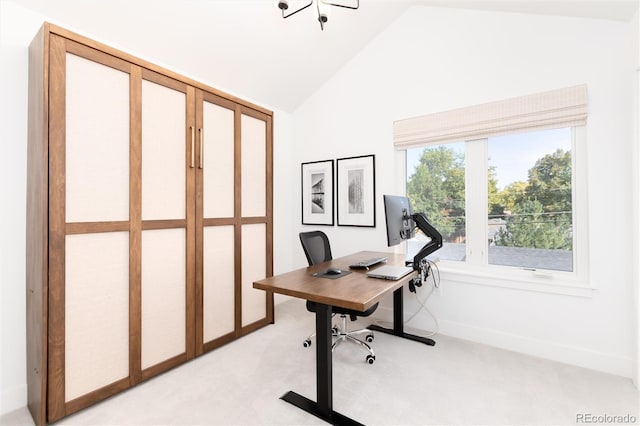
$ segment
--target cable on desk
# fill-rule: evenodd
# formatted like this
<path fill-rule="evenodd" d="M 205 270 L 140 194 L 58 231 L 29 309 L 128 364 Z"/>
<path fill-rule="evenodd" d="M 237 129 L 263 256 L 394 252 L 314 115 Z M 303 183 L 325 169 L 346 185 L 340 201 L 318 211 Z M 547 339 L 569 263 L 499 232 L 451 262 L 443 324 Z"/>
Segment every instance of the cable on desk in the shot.
<path fill-rule="evenodd" d="M 432 276 L 433 283 L 435 288 L 439 288 L 440 282 L 440 272 L 436 262 L 434 261 L 430 261 L 429 259 L 428 264 L 429 264 L 429 268 L 432 272 Z M 435 273 L 433 273 L 433 272 L 434 267 L 435 269 Z"/>

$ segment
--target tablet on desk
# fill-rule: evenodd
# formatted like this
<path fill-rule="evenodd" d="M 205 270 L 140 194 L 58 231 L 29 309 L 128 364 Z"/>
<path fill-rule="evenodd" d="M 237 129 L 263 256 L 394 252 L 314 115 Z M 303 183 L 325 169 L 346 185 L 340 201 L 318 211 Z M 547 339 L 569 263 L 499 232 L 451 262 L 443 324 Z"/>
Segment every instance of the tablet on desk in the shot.
<path fill-rule="evenodd" d="M 404 266 L 399 266 L 385 265 L 368 272 L 367 271 L 367 276 L 375 278 L 390 280 L 399 280 L 413 271 L 413 268 Z"/>

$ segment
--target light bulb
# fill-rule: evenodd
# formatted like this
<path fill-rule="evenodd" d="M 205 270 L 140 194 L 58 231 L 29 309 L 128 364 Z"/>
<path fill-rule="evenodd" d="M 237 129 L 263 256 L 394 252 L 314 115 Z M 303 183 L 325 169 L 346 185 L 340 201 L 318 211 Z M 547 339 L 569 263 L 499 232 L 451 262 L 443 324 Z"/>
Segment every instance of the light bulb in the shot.
<path fill-rule="evenodd" d="M 289 5 L 288 4 L 288 0 L 279 0 L 278 3 L 278 7 L 283 11 L 288 9 Z"/>
<path fill-rule="evenodd" d="M 329 19 L 331 12 L 331 6 L 330 6 L 326 4 L 321 0 L 317 0 L 318 20 L 322 23 L 326 23 Z"/>

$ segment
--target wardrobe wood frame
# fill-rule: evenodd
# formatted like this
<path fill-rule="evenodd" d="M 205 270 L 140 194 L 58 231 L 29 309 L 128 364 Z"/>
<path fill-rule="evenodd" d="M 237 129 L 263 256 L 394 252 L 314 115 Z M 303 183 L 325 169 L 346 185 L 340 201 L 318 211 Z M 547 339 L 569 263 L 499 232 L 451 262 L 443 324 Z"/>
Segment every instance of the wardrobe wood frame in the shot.
<path fill-rule="evenodd" d="M 265 223 L 266 229 L 266 276 L 273 276 L 273 112 L 264 108 L 55 25 L 45 22 L 29 47 L 29 99 L 26 250 L 27 336 L 27 365 L 28 407 L 36 423 L 40 425 L 52 422 L 124 390 L 199 355 L 273 322 L 273 293 L 268 293 L 266 299 L 266 318 L 241 327 L 241 228 L 243 224 Z M 141 220 L 141 186 L 142 142 L 141 103 L 143 79 L 183 92 L 187 96 L 185 141 L 190 140 L 189 125 L 196 125 L 199 96 L 233 107 L 235 120 L 234 154 L 236 158 L 234 218 L 202 218 L 202 205 L 196 201 L 198 184 L 202 178 L 202 170 L 186 167 L 186 218 L 176 220 Z M 129 221 L 65 223 L 65 56 L 68 52 L 130 74 L 130 148 Z M 129 231 L 129 376 L 70 401 L 65 401 L 64 365 L 65 331 L 65 235 Z M 197 259 L 186 270 L 186 343 L 185 352 L 146 369 L 141 369 L 141 243 L 143 230 L 185 228 L 187 233 L 187 259 Z M 235 332 L 210 342 L 202 342 L 202 255 L 202 226 L 233 225 L 236 244 L 235 260 Z M 259 217 L 241 217 L 240 174 L 240 120 L 243 113 L 266 122 L 266 215 Z M 191 158 L 191 145 L 185 142 L 185 161 Z M 196 156 L 202 155 L 196 145 Z"/>

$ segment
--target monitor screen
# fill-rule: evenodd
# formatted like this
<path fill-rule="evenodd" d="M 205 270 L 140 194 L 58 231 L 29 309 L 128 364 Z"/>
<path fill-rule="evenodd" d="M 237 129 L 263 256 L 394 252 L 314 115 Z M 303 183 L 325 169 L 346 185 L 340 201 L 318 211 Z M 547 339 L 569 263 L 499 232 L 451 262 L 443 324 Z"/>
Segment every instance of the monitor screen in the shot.
<path fill-rule="evenodd" d="M 407 239 L 413 238 L 414 234 L 415 224 L 412 218 L 413 210 L 409 198 L 405 196 L 384 195 L 385 216 L 386 220 L 388 247 L 394 246 Z"/>

